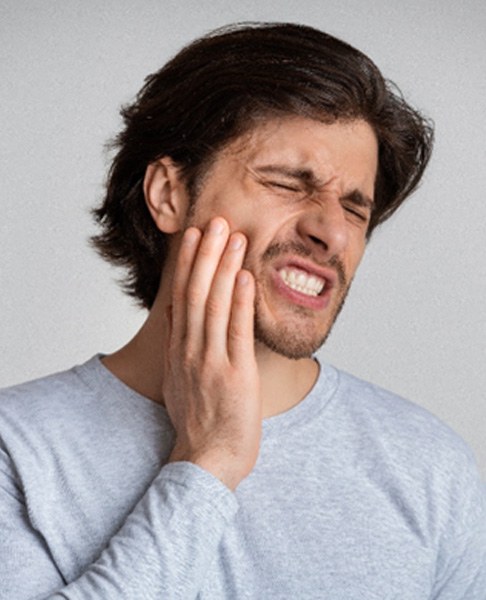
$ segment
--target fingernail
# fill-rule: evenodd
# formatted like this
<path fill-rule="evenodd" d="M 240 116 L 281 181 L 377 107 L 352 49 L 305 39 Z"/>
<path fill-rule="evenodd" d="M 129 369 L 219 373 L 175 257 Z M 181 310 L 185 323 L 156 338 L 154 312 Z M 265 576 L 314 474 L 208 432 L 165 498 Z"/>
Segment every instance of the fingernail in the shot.
<path fill-rule="evenodd" d="M 224 230 L 224 222 L 220 219 L 213 219 L 210 224 L 209 231 L 214 234 L 222 234 Z"/>
<path fill-rule="evenodd" d="M 191 244 L 191 245 L 195 243 L 198 239 L 199 238 L 199 234 L 198 230 L 194 228 L 190 228 L 185 231 L 183 239 L 184 243 Z"/>
<path fill-rule="evenodd" d="M 244 286 L 248 284 L 250 280 L 250 277 L 248 272 L 244 271 L 239 271 L 237 281 L 239 285 Z"/>
<path fill-rule="evenodd" d="M 232 250 L 237 250 L 241 249 L 244 243 L 244 239 L 239 235 L 235 235 L 231 237 L 229 244 L 229 248 Z"/>

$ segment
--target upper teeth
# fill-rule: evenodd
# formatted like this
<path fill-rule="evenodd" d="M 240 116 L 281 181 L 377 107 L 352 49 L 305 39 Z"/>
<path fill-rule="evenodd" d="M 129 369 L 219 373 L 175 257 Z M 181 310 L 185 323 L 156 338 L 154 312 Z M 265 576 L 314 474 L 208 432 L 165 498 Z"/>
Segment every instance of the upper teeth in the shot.
<path fill-rule="evenodd" d="M 293 269 L 285 268 L 278 271 L 281 278 L 288 287 L 305 294 L 313 296 L 317 296 L 323 289 L 325 285 L 325 281 L 319 278 L 299 269 L 291 268 Z"/>

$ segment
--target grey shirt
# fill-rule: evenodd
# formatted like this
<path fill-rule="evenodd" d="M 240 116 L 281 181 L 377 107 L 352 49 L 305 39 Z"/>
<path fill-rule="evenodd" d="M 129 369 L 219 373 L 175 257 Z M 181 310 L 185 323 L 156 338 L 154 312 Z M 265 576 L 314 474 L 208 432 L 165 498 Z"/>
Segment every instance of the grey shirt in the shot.
<path fill-rule="evenodd" d="M 403 399 L 324 364 L 318 380 L 309 395 L 291 410 L 265 420 L 260 455 L 254 470 L 233 493 L 216 478 L 189 462 L 165 464 L 175 438 L 165 408 L 135 393 L 106 370 L 98 356 L 74 369 L 0 392 L 0 598 L 10 600 L 53 599 L 86 600 L 188 599 L 409 600 L 486 600 L 486 494 L 469 449 L 459 437 L 429 413 Z"/>

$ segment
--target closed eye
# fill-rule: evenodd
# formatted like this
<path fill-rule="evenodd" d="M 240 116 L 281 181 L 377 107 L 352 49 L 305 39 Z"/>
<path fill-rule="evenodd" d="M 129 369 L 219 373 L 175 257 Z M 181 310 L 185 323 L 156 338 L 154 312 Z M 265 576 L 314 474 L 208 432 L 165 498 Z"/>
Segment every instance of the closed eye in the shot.
<path fill-rule="evenodd" d="M 358 218 L 362 221 L 364 222 L 368 221 L 368 215 L 363 213 L 351 206 L 344 206 L 344 209 L 349 213 Z"/>
<path fill-rule="evenodd" d="M 282 189 L 289 191 L 296 192 L 298 192 L 303 191 L 299 188 L 285 183 L 274 181 L 266 181 L 265 185 Z"/>

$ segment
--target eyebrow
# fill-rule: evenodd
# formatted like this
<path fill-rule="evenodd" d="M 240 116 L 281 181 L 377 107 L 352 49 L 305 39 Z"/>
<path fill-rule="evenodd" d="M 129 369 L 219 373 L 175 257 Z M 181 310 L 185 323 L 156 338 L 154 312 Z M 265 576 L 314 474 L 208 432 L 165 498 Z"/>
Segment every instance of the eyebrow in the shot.
<path fill-rule="evenodd" d="M 272 164 L 255 167 L 255 171 L 258 173 L 282 175 L 289 178 L 298 180 L 300 182 L 316 188 L 323 187 L 324 183 L 316 177 L 315 173 L 311 169 L 303 168 L 293 168 L 286 165 Z"/>
<path fill-rule="evenodd" d="M 320 189 L 325 186 L 325 182 L 317 177 L 313 170 L 308 168 L 293 168 L 286 165 L 274 164 L 258 166 L 253 169 L 256 173 L 281 175 L 288 178 L 296 180 L 307 187 L 314 189 Z M 341 197 L 341 201 L 347 201 L 353 204 L 364 208 L 373 209 L 374 205 L 373 199 L 363 193 L 358 189 L 354 189 Z"/>

